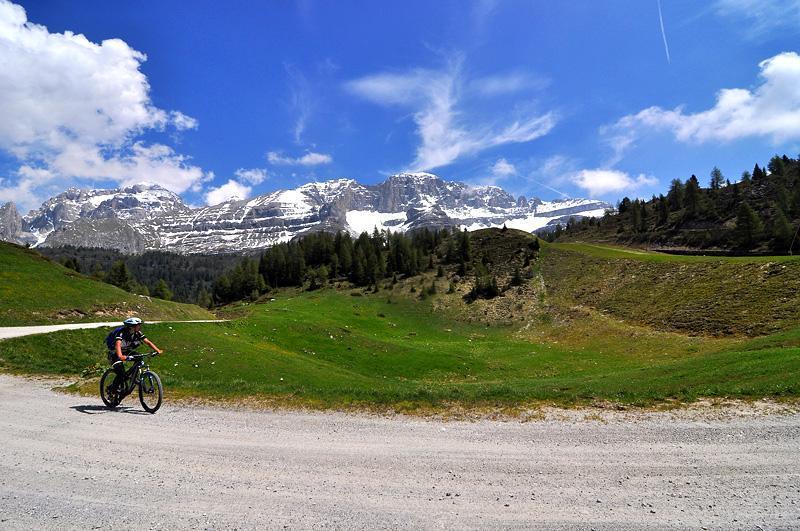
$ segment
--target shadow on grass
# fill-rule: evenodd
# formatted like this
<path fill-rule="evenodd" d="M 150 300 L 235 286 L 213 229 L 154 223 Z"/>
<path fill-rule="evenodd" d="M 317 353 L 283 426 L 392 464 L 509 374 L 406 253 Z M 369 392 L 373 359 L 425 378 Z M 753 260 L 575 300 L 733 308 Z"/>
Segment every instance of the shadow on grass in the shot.
<path fill-rule="evenodd" d="M 69 408 L 82 413 L 91 415 L 107 413 L 123 413 L 139 415 L 150 415 L 150 414 L 142 410 L 135 409 L 129 406 L 118 406 L 114 409 L 110 409 L 103 405 L 76 405 Z"/>

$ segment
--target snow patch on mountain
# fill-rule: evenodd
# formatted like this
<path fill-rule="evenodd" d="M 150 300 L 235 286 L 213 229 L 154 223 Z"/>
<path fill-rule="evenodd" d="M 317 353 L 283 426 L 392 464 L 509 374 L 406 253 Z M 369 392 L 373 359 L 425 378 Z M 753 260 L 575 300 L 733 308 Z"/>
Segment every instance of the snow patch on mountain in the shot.
<path fill-rule="evenodd" d="M 110 247 L 130 252 L 157 249 L 185 253 L 214 253 L 253 251 L 291 240 L 313 231 L 347 231 L 354 235 L 379 229 L 401 232 L 423 228 L 455 227 L 473 229 L 505 226 L 531 231 L 571 217 L 601 216 L 610 205 L 604 202 L 584 199 L 545 201 L 535 198 L 515 198 L 497 186 L 474 187 L 455 181 L 446 181 L 426 171 L 394 175 L 376 185 L 363 185 L 350 178 L 308 183 L 294 189 L 279 190 L 247 200 L 231 200 L 212 206 L 191 209 L 175 194 L 157 185 L 143 183 L 116 190 L 86 190 L 70 189 L 45 202 L 41 208 L 23 217 L 14 214 L 16 210 L 6 206 L 0 221 L 0 237 L 13 241 L 26 241 L 35 245 L 73 245 Z"/>

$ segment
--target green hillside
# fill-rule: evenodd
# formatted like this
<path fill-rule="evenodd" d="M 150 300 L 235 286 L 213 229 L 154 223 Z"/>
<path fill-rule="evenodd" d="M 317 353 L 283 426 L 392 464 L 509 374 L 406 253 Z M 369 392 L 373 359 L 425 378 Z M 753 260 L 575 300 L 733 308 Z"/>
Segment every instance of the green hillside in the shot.
<path fill-rule="evenodd" d="M 567 405 L 609 402 L 648 405 L 713 397 L 796 399 L 800 393 L 800 319 L 798 297 L 800 260 L 789 258 L 713 258 L 667 255 L 591 244 L 536 244 L 535 237 L 519 231 L 494 229 L 472 233 L 468 264 L 441 262 L 414 275 L 395 275 L 372 285 L 357 287 L 342 278 L 332 281 L 314 280 L 325 286 L 314 290 L 294 288 L 275 289 L 258 303 L 239 303 L 222 310 L 234 320 L 222 323 L 148 325 L 148 335 L 168 353 L 152 364 L 162 376 L 168 396 L 278 405 L 416 411 L 494 408 L 508 410 L 544 403 Z M 102 345 L 105 330 L 82 330 L 0 341 L 0 371 L 82 376 L 75 387 L 96 394 L 97 377 L 106 366 Z M 499 294 L 472 296 L 476 281 L 489 275 Z M 34 264 L 68 277 L 71 272 L 26 255 L 30 275 Z M 136 298 L 100 283 L 100 288 Z"/>
<path fill-rule="evenodd" d="M 194 305 L 175 303 L 131 294 L 108 284 L 90 279 L 46 259 L 34 251 L 0 241 L 0 317 L 0 326 L 114 320 L 130 315 L 138 315 L 144 319 L 159 320 L 206 319 L 214 317 L 208 311 Z"/>
<path fill-rule="evenodd" d="M 585 306 L 601 311 L 630 323 L 698 335 L 724 336 L 729 335 L 763 335 L 800 326 L 800 257 L 748 257 L 718 258 L 691 256 L 679 256 L 587 244 L 549 244 L 544 248 L 540 264 L 548 295 L 555 304 L 566 307 Z"/>
<path fill-rule="evenodd" d="M 148 327 L 148 336 L 168 352 L 152 364 L 162 376 L 169 397 L 187 396 L 238 400 L 262 399 L 267 403 L 331 407 L 371 407 L 411 410 L 445 405 L 510 407 L 544 401 L 562 404 L 582 404 L 608 400 L 645 405 L 668 400 L 690 400 L 700 396 L 727 397 L 796 396 L 800 389 L 800 331 L 754 340 L 718 340 L 688 339 L 675 334 L 647 332 L 648 339 L 631 345 L 630 329 L 612 341 L 589 348 L 568 341 L 537 341 L 519 336 L 516 328 L 454 321 L 425 303 L 379 295 L 352 296 L 332 290 L 309 293 L 288 293 L 274 302 L 249 306 L 248 316 L 227 323 L 156 325 Z M 0 343 L 0 363 L 5 370 L 60 374 L 97 374 L 105 364 L 100 345 L 104 331 L 87 330 L 21 338 Z M 95 393 L 96 379 L 86 384 L 86 392 Z"/>

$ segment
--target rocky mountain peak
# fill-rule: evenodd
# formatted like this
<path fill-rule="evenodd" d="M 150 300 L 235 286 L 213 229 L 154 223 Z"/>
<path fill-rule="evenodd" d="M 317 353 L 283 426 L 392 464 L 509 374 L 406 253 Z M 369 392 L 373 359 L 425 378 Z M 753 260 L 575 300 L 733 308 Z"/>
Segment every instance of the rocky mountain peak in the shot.
<path fill-rule="evenodd" d="M 422 228 L 459 227 L 474 229 L 501 225 L 531 231 L 571 217 L 600 216 L 610 204 L 584 199 L 544 202 L 537 198 L 515 198 L 498 186 L 474 187 L 461 182 L 446 181 L 428 172 L 407 172 L 391 176 L 376 185 L 364 185 L 347 178 L 308 183 L 293 189 L 279 190 L 246 200 L 232 200 L 216 205 L 199 208 L 189 208 L 178 195 L 154 183 L 138 183 L 117 189 L 95 190 L 70 189 L 43 203 L 42 207 L 21 218 L 13 206 L 0 207 L 0 238 L 15 241 L 25 238 L 36 245 L 60 245 L 99 246 L 131 252 L 159 249 L 185 253 L 240 252 L 260 249 L 296 238 L 314 230 L 347 231 L 354 235 L 375 230 L 408 231 Z"/>

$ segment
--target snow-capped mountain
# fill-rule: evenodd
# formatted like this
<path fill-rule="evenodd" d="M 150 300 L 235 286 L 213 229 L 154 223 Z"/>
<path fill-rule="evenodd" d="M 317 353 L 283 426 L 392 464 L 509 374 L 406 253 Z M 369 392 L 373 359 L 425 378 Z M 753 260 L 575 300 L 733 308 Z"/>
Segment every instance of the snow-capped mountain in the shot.
<path fill-rule="evenodd" d="M 497 186 L 474 187 L 459 182 L 445 181 L 430 173 L 401 173 L 375 185 L 363 185 L 350 179 L 310 183 L 291 190 L 280 190 L 247 200 L 232 200 L 210 207 L 190 208 L 175 194 L 155 184 L 141 184 L 122 189 L 86 191 L 71 189 L 45 202 L 41 208 L 21 217 L 12 203 L 0 207 L 0 239 L 46 246 L 74 245 L 113 248 L 129 253 L 158 249 L 184 253 L 218 253 L 256 250 L 289 240 L 308 232 L 323 230 L 344 230 L 354 235 L 377 228 L 403 232 L 420 228 L 463 227 L 470 230 L 503 225 L 528 231 L 533 231 L 570 217 L 601 216 L 611 205 L 601 201 L 578 199 L 547 201 L 514 197 Z"/>

